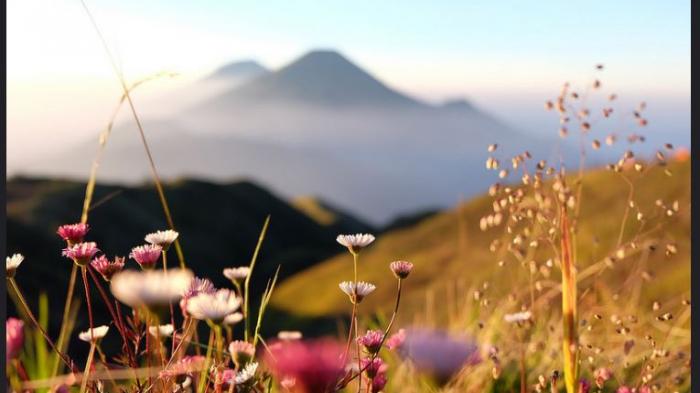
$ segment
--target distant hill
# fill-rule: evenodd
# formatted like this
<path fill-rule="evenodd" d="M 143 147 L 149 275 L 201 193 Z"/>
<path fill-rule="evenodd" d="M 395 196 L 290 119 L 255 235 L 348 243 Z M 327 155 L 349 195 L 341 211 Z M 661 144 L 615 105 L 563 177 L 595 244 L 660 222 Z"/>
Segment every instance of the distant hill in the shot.
<path fill-rule="evenodd" d="M 332 228 L 320 225 L 273 194 L 251 182 L 220 184 L 190 180 L 181 180 L 165 184 L 165 190 L 181 240 L 187 264 L 197 275 L 210 278 L 219 286 L 229 285 L 222 275 L 223 268 L 248 264 L 266 215 L 271 214 L 271 222 L 253 278 L 252 286 L 256 300 L 279 263 L 282 280 L 337 252 L 339 248 L 335 241 L 338 231 L 347 232 L 364 225 L 357 219 L 346 217 L 354 225 L 346 228 L 343 221 L 336 222 Z M 55 233 L 58 225 L 79 221 L 85 185 L 79 182 L 30 178 L 13 178 L 7 183 L 7 253 L 21 252 L 27 257 L 15 278 L 34 305 L 39 291 L 47 291 L 53 307 L 60 307 L 65 297 L 71 262 L 60 255 L 64 244 Z M 152 186 L 127 187 L 115 185 L 97 185 L 89 220 L 91 227 L 89 239 L 97 242 L 100 249 L 111 257 L 116 255 L 127 256 L 132 247 L 144 243 L 143 235 L 166 226 L 156 192 Z M 52 328 L 59 325 L 60 313 L 52 313 Z M 173 250 L 169 258 L 170 267 L 178 263 Z M 129 261 L 128 266 L 136 267 L 135 262 Z M 82 328 L 85 321 L 79 321 Z"/>
<path fill-rule="evenodd" d="M 490 143 L 503 142 L 502 152 L 515 154 L 527 149 L 540 156 L 549 156 L 555 143 L 524 135 L 465 100 L 456 99 L 440 106 L 431 105 L 391 88 L 338 52 L 324 50 L 309 52 L 278 70 L 266 71 L 259 64 L 249 61 L 227 65 L 191 86 L 194 91 L 215 83 L 217 92 L 167 117 L 142 119 L 159 170 L 166 180 L 189 175 L 227 183 L 238 178 L 252 178 L 286 198 L 315 195 L 375 225 L 383 225 L 399 214 L 412 214 L 415 210 L 453 205 L 461 193 L 470 196 L 485 189 L 489 181 L 480 168 L 487 156 L 485 148 Z M 115 126 L 98 176 L 106 181 L 133 184 L 149 177 L 139 137 L 129 116 L 128 122 Z M 22 173 L 85 179 L 96 148 L 97 131 L 93 140 L 57 151 L 54 155 L 35 158 L 22 165 Z M 243 82 L 230 84 L 219 76 L 244 73 L 249 77 Z M 196 94 L 183 93 L 172 98 L 192 97 Z"/>
<path fill-rule="evenodd" d="M 375 243 L 361 253 L 359 267 L 359 278 L 376 284 L 378 289 L 361 303 L 367 314 L 375 310 L 389 311 L 395 295 L 395 285 L 387 263 L 401 259 L 412 261 L 415 265 L 414 271 L 405 283 L 406 292 L 402 298 L 404 322 L 410 322 L 413 314 L 426 310 L 426 291 L 431 290 L 443 294 L 448 285 L 462 285 L 466 288 L 489 280 L 492 286 L 510 285 L 510 280 L 504 284 L 495 278 L 499 268 L 495 256 L 488 249 L 491 242 L 503 228 L 499 227 L 484 232 L 479 229 L 479 219 L 492 211 L 492 199 L 484 194 L 454 209 L 436 214 L 413 225 L 381 234 Z M 675 242 L 679 253 L 667 259 L 662 249 L 650 254 L 646 262 L 647 269 L 654 278 L 644 285 L 643 300 L 651 302 L 661 292 L 667 297 L 686 295 L 690 289 L 690 230 L 691 226 L 690 203 L 690 161 L 672 163 L 669 167 L 673 176 L 667 176 L 661 168 L 655 168 L 635 185 L 635 203 L 650 217 L 658 198 L 668 204 L 678 200 L 680 212 L 673 217 L 663 233 L 658 233 L 662 243 Z M 296 316 L 342 316 L 348 313 L 347 297 L 338 289 L 338 283 L 352 277 L 352 259 L 348 253 L 341 253 L 285 281 L 278 289 L 273 298 L 273 305 Z M 585 175 L 581 211 L 582 219 L 578 237 L 581 261 L 587 261 L 594 256 L 595 250 L 608 250 L 617 237 L 628 191 L 627 186 L 616 174 L 603 170 L 595 170 Z M 615 269 L 596 279 L 604 282 L 616 274 L 629 274 L 630 268 L 622 261 Z M 439 300 L 431 314 L 445 316 L 445 302 Z M 629 234 L 638 228 L 639 223 L 632 219 L 627 226 Z M 646 228 L 654 227 L 654 222 L 650 222 Z M 638 273 L 635 279 L 645 279 Z"/>
<path fill-rule="evenodd" d="M 269 73 L 270 71 L 255 60 L 245 60 L 227 64 L 219 68 L 207 77 L 207 79 L 227 79 L 250 80 L 261 75 Z"/>
<path fill-rule="evenodd" d="M 291 202 L 293 206 L 304 213 L 318 223 L 339 234 L 344 233 L 367 233 L 376 232 L 375 228 L 344 211 L 314 197 L 307 196 L 297 198 Z"/>

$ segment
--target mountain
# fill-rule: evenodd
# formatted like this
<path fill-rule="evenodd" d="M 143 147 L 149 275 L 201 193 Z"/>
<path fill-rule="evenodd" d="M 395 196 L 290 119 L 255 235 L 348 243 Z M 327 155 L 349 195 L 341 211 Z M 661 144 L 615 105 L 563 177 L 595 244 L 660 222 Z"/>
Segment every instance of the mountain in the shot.
<path fill-rule="evenodd" d="M 290 103 L 297 105 L 305 105 L 327 107 L 359 107 L 364 108 L 389 107 L 400 107 L 419 108 L 425 106 L 413 99 L 389 88 L 365 71 L 337 52 L 329 50 L 315 50 L 304 55 L 292 63 L 275 72 L 249 82 L 202 105 L 209 108 L 216 108 L 223 103 L 227 106 L 256 106 L 258 102 L 265 102 L 269 104 Z"/>
<path fill-rule="evenodd" d="M 378 230 L 374 227 L 359 220 L 355 217 L 339 208 L 317 198 L 309 196 L 305 196 L 297 198 L 292 201 L 293 206 L 311 218 L 319 224 L 338 234 L 347 233 L 372 233 Z"/>
<path fill-rule="evenodd" d="M 468 197 L 485 189 L 489 180 L 481 169 L 487 157 L 486 145 L 500 143 L 499 153 L 505 156 L 528 150 L 540 156 L 550 156 L 552 142 L 523 134 L 464 100 L 456 100 L 441 106 L 431 105 L 394 90 L 336 51 L 310 51 L 281 69 L 260 74 L 239 84 L 222 86 L 218 92 L 169 116 L 142 119 L 160 174 L 168 180 L 182 176 L 194 176 L 225 183 L 240 178 L 252 178 L 286 199 L 307 195 L 314 195 L 375 225 L 383 225 L 398 215 L 410 214 L 416 210 L 454 205 L 461 193 Z M 133 184 L 150 176 L 142 146 L 132 121 L 115 126 L 98 177 L 107 181 Z M 22 166 L 24 173 L 85 179 L 96 148 L 95 140 L 58 150 L 54 155 L 31 159 Z M 223 67 L 205 81 L 219 80 L 214 75 L 228 73 L 235 69 L 260 68 L 247 62 Z M 192 88 L 202 88 L 198 81 Z"/>
<path fill-rule="evenodd" d="M 504 278 L 503 268 L 497 266 L 498 257 L 489 251 L 489 245 L 504 230 L 501 226 L 484 231 L 479 228 L 479 220 L 492 212 L 492 197 L 482 195 L 449 210 L 438 213 L 413 225 L 384 233 L 359 256 L 358 279 L 377 284 L 377 289 L 363 301 L 362 306 L 367 316 L 376 311 L 388 312 L 394 303 L 395 283 L 387 264 L 393 260 L 408 260 L 415 264 L 414 270 L 405 282 L 400 318 L 409 323 L 415 314 L 425 312 L 427 292 L 433 293 L 438 301 L 432 315 L 445 316 L 450 301 L 443 301 L 445 292 L 458 286 L 467 297 L 486 280 L 495 290 L 507 290 L 512 281 Z M 628 235 L 653 228 L 663 220 L 667 220 L 659 233 L 657 251 L 649 254 L 644 264 L 645 278 L 643 271 L 637 271 L 635 277 L 646 280 L 641 305 L 660 299 L 676 299 L 689 294 L 691 212 L 690 207 L 690 161 L 686 159 L 668 164 L 672 177 L 664 173 L 664 168 L 653 168 L 642 177 L 632 176 L 635 186 L 634 201 L 648 219 L 646 226 L 633 219 L 627 222 Z M 584 176 L 578 240 L 581 260 L 587 267 L 590 260 L 599 261 L 605 256 L 600 253 L 614 248 L 627 202 L 621 195 L 627 195 L 628 185 L 615 173 L 605 170 L 592 170 Z M 338 288 L 338 283 L 352 277 L 352 257 L 346 252 L 334 256 L 288 279 L 278 287 L 271 303 L 276 307 L 297 316 L 339 316 L 348 314 L 347 297 Z M 620 282 L 619 277 L 625 277 L 641 267 L 626 265 L 623 259 L 612 270 L 595 278 L 600 283 Z M 654 205 L 657 199 L 669 205 L 678 200 L 680 212 L 669 218 Z M 663 252 L 666 243 L 675 243 L 678 253 L 669 257 Z M 505 264 L 512 274 L 519 274 L 520 266 Z M 534 254 L 533 260 L 543 261 L 543 257 Z"/>
<path fill-rule="evenodd" d="M 320 225 L 275 195 L 251 182 L 221 184 L 192 180 L 180 180 L 164 184 L 187 264 L 197 275 L 212 279 L 217 286 L 228 286 L 227 281 L 221 273 L 224 267 L 248 265 L 265 218 L 270 213 L 271 221 L 252 280 L 253 295 L 256 300 L 279 264 L 280 278 L 284 279 L 339 251 L 340 247 L 335 241 L 338 231 L 346 232 L 356 229 L 337 222 L 333 228 Z M 20 252 L 27 257 L 19 269 L 16 279 L 33 306 L 41 290 L 48 293 L 52 307 L 60 308 L 67 288 L 71 262 L 60 255 L 65 243 L 54 233 L 59 225 L 79 221 L 85 189 L 85 183 L 35 178 L 13 178 L 7 182 L 7 249 L 9 254 Z M 155 189 L 149 185 L 130 187 L 100 184 L 96 187 L 89 219 L 90 227 L 89 240 L 96 241 L 100 249 L 111 258 L 116 255 L 127 256 L 131 248 L 144 243 L 144 234 L 167 227 Z M 52 330 L 60 324 L 60 313 L 52 313 Z M 172 251 L 169 257 L 169 266 L 177 264 L 176 254 Z M 353 225 L 367 226 L 359 220 L 352 218 Z M 106 312 L 98 303 L 99 316 Z M 136 268 L 135 262 L 129 261 L 126 266 Z M 78 326 L 82 328 L 87 322 L 81 319 Z M 100 299 L 96 292 L 93 299 Z"/>
<path fill-rule="evenodd" d="M 225 65 L 219 68 L 209 75 L 206 79 L 235 79 L 243 81 L 251 80 L 256 77 L 269 73 L 270 71 L 255 60 L 242 60 L 244 61 L 233 62 Z"/>

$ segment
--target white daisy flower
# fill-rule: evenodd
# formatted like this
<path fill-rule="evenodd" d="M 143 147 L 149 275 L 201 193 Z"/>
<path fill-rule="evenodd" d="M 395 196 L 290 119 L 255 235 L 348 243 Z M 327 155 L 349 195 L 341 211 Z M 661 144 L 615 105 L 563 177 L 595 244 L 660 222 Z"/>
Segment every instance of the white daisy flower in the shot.
<path fill-rule="evenodd" d="M 234 282 L 239 282 L 243 280 L 249 275 L 250 269 L 248 266 L 240 266 L 242 267 L 227 268 L 223 270 L 223 275 L 230 280 Z"/>
<path fill-rule="evenodd" d="M 520 312 L 509 314 L 504 315 L 504 320 L 509 323 L 518 323 L 527 321 L 531 319 L 532 315 L 530 311 L 522 311 L 524 312 Z"/>
<path fill-rule="evenodd" d="M 242 321 L 243 319 L 243 314 L 239 312 L 233 312 L 235 313 L 229 315 L 225 317 L 223 323 L 226 325 L 234 325 Z"/>
<path fill-rule="evenodd" d="M 246 365 L 242 370 L 238 372 L 235 378 L 235 384 L 240 385 L 246 383 L 254 377 L 258 367 L 258 362 L 251 362 Z"/>
<path fill-rule="evenodd" d="M 15 253 L 10 257 L 6 257 L 6 274 L 9 279 L 15 276 L 16 270 L 21 263 L 23 262 L 24 258 L 23 254 Z"/>
<path fill-rule="evenodd" d="M 345 235 L 339 235 L 336 239 L 337 242 L 344 246 L 348 248 L 351 253 L 358 253 L 362 249 L 366 247 L 370 244 L 375 240 L 374 236 L 370 234 L 359 234 Z"/>
<path fill-rule="evenodd" d="M 167 325 L 153 326 L 149 326 L 148 331 L 149 329 L 149 333 L 153 336 L 168 337 L 172 335 L 174 331 L 174 328 L 172 324 L 165 324 Z"/>
<path fill-rule="evenodd" d="M 114 275 L 110 283 L 110 290 L 115 297 L 123 303 L 133 307 L 144 305 L 149 306 L 154 305 L 167 305 L 180 299 L 189 287 L 194 277 L 191 271 L 186 269 L 171 269 L 166 271 L 158 270 L 145 270 L 141 271 L 125 270 Z"/>
<path fill-rule="evenodd" d="M 376 286 L 370 283 L 364 282 L 357 282 L 356 287 L 354 282 L 345 281 L 339 284 L 340 289 L 350 297 L 351 302 L 359 304 L 367 295 L 375 290 Z"/>
<path fill-rule="evenodd" d="M 94 336 L 94 341 L 96 341 L 102 338 L 108 333 L 109 327 L 104 325 L 79 333 L 79 339 L 86 342 L 91 342 Z"/>
<path fill-rule="evenodd" d="M 277 335 L 278 339 L 285 341 L 291 341 L 298 340 L 302 338 L 302 333 L 299 331 L 279 331 Z"/>
<path fill-rule="evenodd" d="M 149 234 L 145 236 L 145 241 L 153 245 L 161 246 L 165 252 L 173 242 L 178 238 L 179 234 L 178 232 L 169 229 L 162 231 L 160 230 Z"/>
<path fill-rule="evenodd" d="M 241 299 L 233 291 L 226 289 L 220 289 L 213 293 L 201 293 L 189 299 L 187 303 L 187 312 L 196 319 L 201 320 L 210 320 L 216 322 L 222 322 L 228 316 L 234 313 L 239 307 L 241 303 Z"/>

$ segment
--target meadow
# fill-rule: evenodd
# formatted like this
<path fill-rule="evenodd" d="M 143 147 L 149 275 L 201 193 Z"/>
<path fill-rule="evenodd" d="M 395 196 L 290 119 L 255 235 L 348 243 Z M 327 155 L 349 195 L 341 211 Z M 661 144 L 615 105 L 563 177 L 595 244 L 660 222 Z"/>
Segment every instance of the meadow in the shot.
<path fill-rule="evenodd" d="M 65 257 L 65 264 L 55 267 L 71 273 L 65 299 L 30 299 L 15 280 L 27 265 L 43 261 L 25 260 L 20 249 L 5 259 L 9 295 L 19 313 L 6 321 L 7 373 L 10 391 L 95 392 L 483 392 L 690 392 L 690 154 L 671 145 L 660 146 L 653 157 L 635 157 L 634 146 L 644 142 L 645 103 L 631 109 L 617 106 L 617 95 L 605 92 L 598 79 L 584 83 L 579 90 L 566 83 L 559 94 L 543 106 L 561 121 L 560 138 L 578 141 L 580 167 L 564 168 L 561 158 L 532 157 L 526 150 L 514 156 L 499 154 L 508 141 L 492 141 L 484 170 L 493 174 L 494 182 L 487 194 L 416 222 L 375 236 L 367 233 L 338 233 L 335 255 L 280 281 L 276 267 L 257 265 L 275 216 L 254 224 L 257 233 L 250 260 L 221 271 L 226 283 L 217 288 L 197 263 L 185 259 L 172 210 L 189 208 L 169 202 L 154 161 L 150 161 L 156 193 L 167 226 L 156 232 L 137 234 L 144 242 L 106 256 L 91 236 L 107 230 L 90 224 L 90 212 L 101 152 L 96 157 L 86 189 L 81 218 L 53 229 L 66 245 L 54 252 Z M 337 334 L 308 338 L 304 331 L 282 330 L 271 336 L 263 333 L 269 306 L 299 317 L 330 317 L 338 319 Z M 601 149 L 615 149 L 620 158 L 604 167 L 590 168 L 585 161 Z M 60 315 L 60 334 L 52 337 L 48 331 L 49 314 Z M 108 351 L 100 345 L 107 335 L 118 338 L 119 346 Z M 108 310 L 106 319 L 94 319 L 93 306 L 99 303 Z M 139 120 L 125 83 L 122 102 L 129 105 L 135 120 Z M 108 147 L 110 125 L 101 136 L 99 152 Z M 150 159 L 146 130 L 138 124 L 144 148 Z M 87 328 L 75 326 L 78 315 L 87 315 Z M 83 347 L 67 346 L 70 336 L 83 341 Z"/>

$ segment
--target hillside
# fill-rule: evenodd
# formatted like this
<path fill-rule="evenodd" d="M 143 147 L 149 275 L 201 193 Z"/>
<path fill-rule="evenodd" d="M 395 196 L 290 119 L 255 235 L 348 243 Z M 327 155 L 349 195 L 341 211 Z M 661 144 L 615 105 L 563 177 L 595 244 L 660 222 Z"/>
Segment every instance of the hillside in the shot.
<path fill-rule="evenodd" d="M 393 304 L 394 282 L 388 267 L 389 262 L 400 259 L 412 261 L 415 265 L 414 272 L 406 282 L 403 318 L 410 318 L 412 313 L 425 312 L 427 290 L 437 293 L 438 307 L 430 311 L 439 314 L 445 312 L 444 292 L 447 286 L 458 285 L 465 289 L 488 280 L 494 285 L 501 283 L 496 258 L 488 249 L 489 244 L 502 231 L 502 227 L 482 232 L 479 227 L 479 218 L 491 212 L 491 199 L 487 196 L 480 196 L 454 209 L 437 214 L 413 226 L 388 232 L 380 236 L 376 242 L 360 255 L 359 278 L 376 284 L 378 289 L 364 300 L 363 306 L 365 310 L 385 310 Z M 671 178 L 659 168 L 654 168 L 637 183 L 635 201 L 647 215 L 652 214 L 655 200 L 659 198 L 668 203 L 679 200 L 680 212 L 671 219 L 668 232 L 661 233 L 661 242 L 675 242 L 679 251 L 672 258 L 664 258 L 662 251 L 649 255 L 648 268 L 654 279 L 645 285 L 644 298 L 650 299 L 662 290 L 668 295 L 687 293 L 690 288 L 689 270 L 690 240 L 690 161 L 670 163 Z M 339 254 L 285 281 L 278 289 L 273 299 L 274 306 L 297 315 L 313 316 L 346 315 L 348 311 L 347 297 L 338 289 L 338 282 L 352 278 L 352 258 L 338 246 Z M 627 194 L 627 187 L 617 174 L 603 170 L 595 170 L 586 174 L 584 181 L 579 239 L 581 261 L 590 261 L 597 250 L 607 250 L 617 236 Z M 638 224 L 632 217 L 628 232 L 634 230 Z M 612 273 L 627 271 L 623 264 Z M 598 236 L 594 242 L 593 230 Z M 318 296 L 319 292 L 327 295 Z"/>

